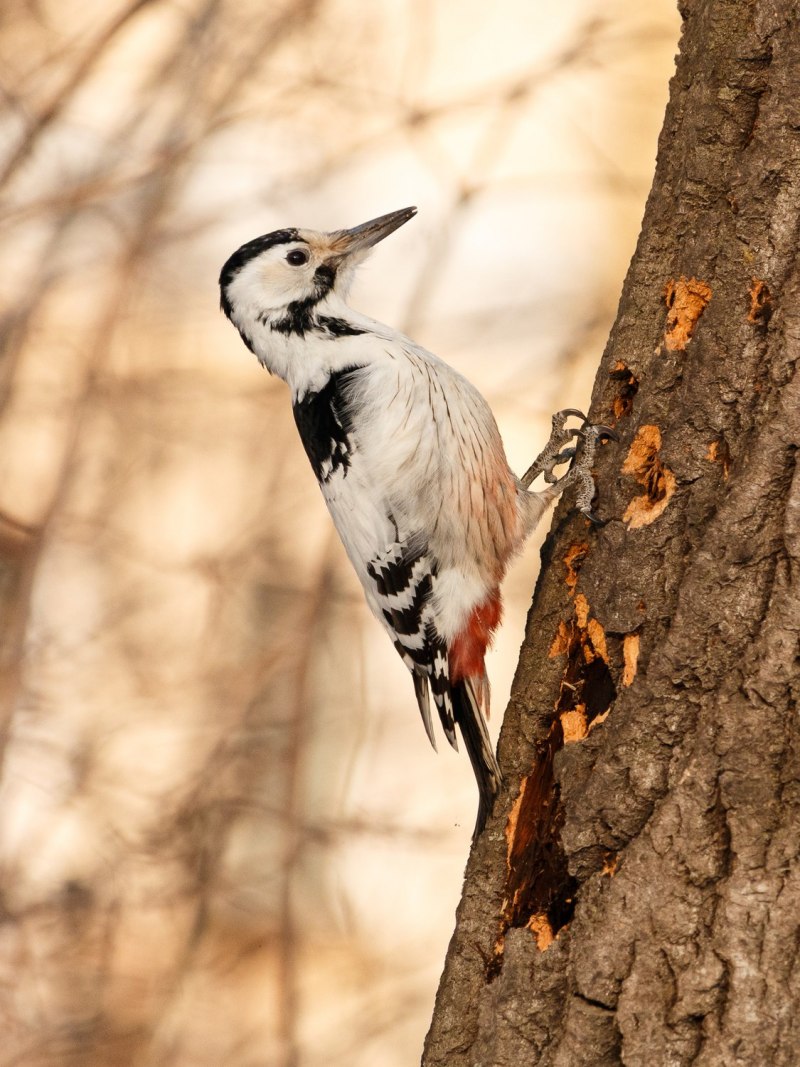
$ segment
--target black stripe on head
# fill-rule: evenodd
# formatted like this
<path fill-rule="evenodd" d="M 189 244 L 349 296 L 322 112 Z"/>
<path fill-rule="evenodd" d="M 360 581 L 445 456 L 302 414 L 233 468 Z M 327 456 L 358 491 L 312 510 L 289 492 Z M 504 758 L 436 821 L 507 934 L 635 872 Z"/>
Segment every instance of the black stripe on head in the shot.
<path fill-rule="evenodd" d="M 334 285 L 336 273 L 333 265 L 328 263 L 322 263 L 315 271 L 314 278 L 317 289 L 323 294 L 328 292 Z"/>
<path fill-rule="evenodd" d="M 308 332 L 319 329 L 333 336 L 351 336 L 365 331 L 350 327 L 340 319 L 328 318 L 317 319 L 314 313 L 317 306 L 331 290 L 335 282 L 335 269 L 327 264 L 321 264 L 314 273 L 314 291 L 304 299 L 292 302 L 287 306 L 285 316 L 270 321 L 271 330 L 287 335 L 296 335 L 302 337 Z"/>
<path fill-rule="evenodd" d="M 270 320 L 270 328 L 274 331 L 287 335 L 297 335 L 301 337 L 315 328 L 314 310 L 324 295 L 315 291 L 312 295 L 302 300 L 294 301 L 288 304 L 285 314 L 280 318 Z"/>
<path fill-rule="evenodd" d="M 240 246 L 228 259 L 223 266 L 219 278 L 219 282 L 221 293 L 221 308 L 230 319 L 232 308 L 226 294 L 227 287 L 233 279 L 246 264 L 269 248 L 282 244 L 300 241 L 298 230 L 294 228 L 275 231 L 258 237 Z"/>

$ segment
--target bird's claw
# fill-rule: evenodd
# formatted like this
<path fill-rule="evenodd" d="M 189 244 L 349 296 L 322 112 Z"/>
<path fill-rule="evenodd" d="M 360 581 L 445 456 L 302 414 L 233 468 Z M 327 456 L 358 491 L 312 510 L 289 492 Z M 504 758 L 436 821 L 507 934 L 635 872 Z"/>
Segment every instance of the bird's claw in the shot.
<path fill-rule="evenodd" d="M 579 409 L 565 408 L 553 415 L 550 439 L 545 447 L 520 480 L 523 487 L 527 489 L 539 474 L 543 474 L 546 481 L 551 484 L 556 484 L 559 480 L 553 472 L 555 467 L 569 459 L 575 459 L 575 448 L 564 449 L 563 445 L 568 445 L 581 433 L 581 429 L 573 427 L 567 428 L 566 423 L 570 417 L 580 418 L 585 427 L 586 417 Z"/>
<path fill-rule="evenodd" d="M 578 432 L 580 442 L 576 452 L 576 456 L 565 478 L 567 484 L 572 481 L 577 482 L 576 507 L 595 527 L 600 528 L 608 522 L 596 515 L 592 509 L 592 504 L 596 491 L 592 470 L 597 444 L 610 440 L 619 441 L 619 435 L 614 429 L 603 424 L 590 424 L 586 420 Z"/>
<path fill-rule="evenodd" d="M 603 442 L 607 440 L 619 441 L 619 434 L 612 428 L 603 424 L 589 424 L 585 421 L 583 426 L 577 431 L 579 436 L 583 436 L 586 429 L 593 431 L 597 440 Z"/>
<path fill-rule="evenodd" d="M 610 440 L 619 441 L 619 436 L 613 428 L 603 424 L 591 424 L 583 413 L 577 409 L 566 408 L 553 415 L 551 436 L 545 448 L 520 480 L 524 488 L 528 488 L 539 473 L 544 476 L 545 481 L 563 491 L 573 483 L 577 484 L 576 507 L 595 527 L 601 527 L 607 523 L 592 512 L 592 503 L 596 490 L 592 470 L 597 444 Z M 571 468 L 559 479 L 554 473 L 554 468 L 569 460 Z M 571 416 L 583 420 L 580 427 L 566 427 L 566 422 Z"/>

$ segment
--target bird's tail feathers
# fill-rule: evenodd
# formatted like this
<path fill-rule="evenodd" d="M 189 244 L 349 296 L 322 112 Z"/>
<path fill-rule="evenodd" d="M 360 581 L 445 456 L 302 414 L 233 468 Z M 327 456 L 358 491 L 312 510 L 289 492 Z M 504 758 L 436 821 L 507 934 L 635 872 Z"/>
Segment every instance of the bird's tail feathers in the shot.
<path fill-rule="evenodd" d="M 426 732 L 434 751 L 438 752 L 431 713 L 429 684 L 427 675 L 412 670 L 412 675 L 416 696 L 422 719 Z"/>
<path fill-rule="evenodd" d="M 481 706 L 482 700 L 472 679 L 465 678 L 453 685 L 451 689 L 455 720 L 462 734 L 478 785 L 479 795 L 479 805 L 473 840 L 477 839 L 484 828 L 502 784 L 502 775 L 496 759 Z"/>

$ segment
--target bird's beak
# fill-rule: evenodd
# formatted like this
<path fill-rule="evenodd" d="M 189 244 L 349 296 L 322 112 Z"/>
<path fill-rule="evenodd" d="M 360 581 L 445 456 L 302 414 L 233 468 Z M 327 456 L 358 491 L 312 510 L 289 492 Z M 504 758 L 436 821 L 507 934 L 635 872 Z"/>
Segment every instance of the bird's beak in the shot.
<path fill-rule="evenodd" d="M 365 251 L 375 245 L 408 221 L 417 213 L 417 207 L 408 207 L 379 217 L 350 229 L 337 231 L 330 234 L 330 248 L 334 255 L 344 257 L 360 251 Z"/>

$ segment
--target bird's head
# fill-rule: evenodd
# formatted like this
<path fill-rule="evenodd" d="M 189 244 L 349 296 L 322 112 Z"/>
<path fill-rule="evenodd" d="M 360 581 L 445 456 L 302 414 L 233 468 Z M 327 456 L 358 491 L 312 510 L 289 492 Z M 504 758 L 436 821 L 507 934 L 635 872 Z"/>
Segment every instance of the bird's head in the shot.
<path fill-rule="evenodd" d="M 280 323 L 283 318 L 306 314 L 332 292 L 344 300 L 356 268 L 376 244 L 414 216 L 417 208 L 409 207 L 382 216 L 350 229 L 326 233 L 302 229 L 283 229 L 258 237 L 241 246 L 226 262 L 220 274 L 221 308 L 241 329 L 245 320 L 260 319 Z"/>

